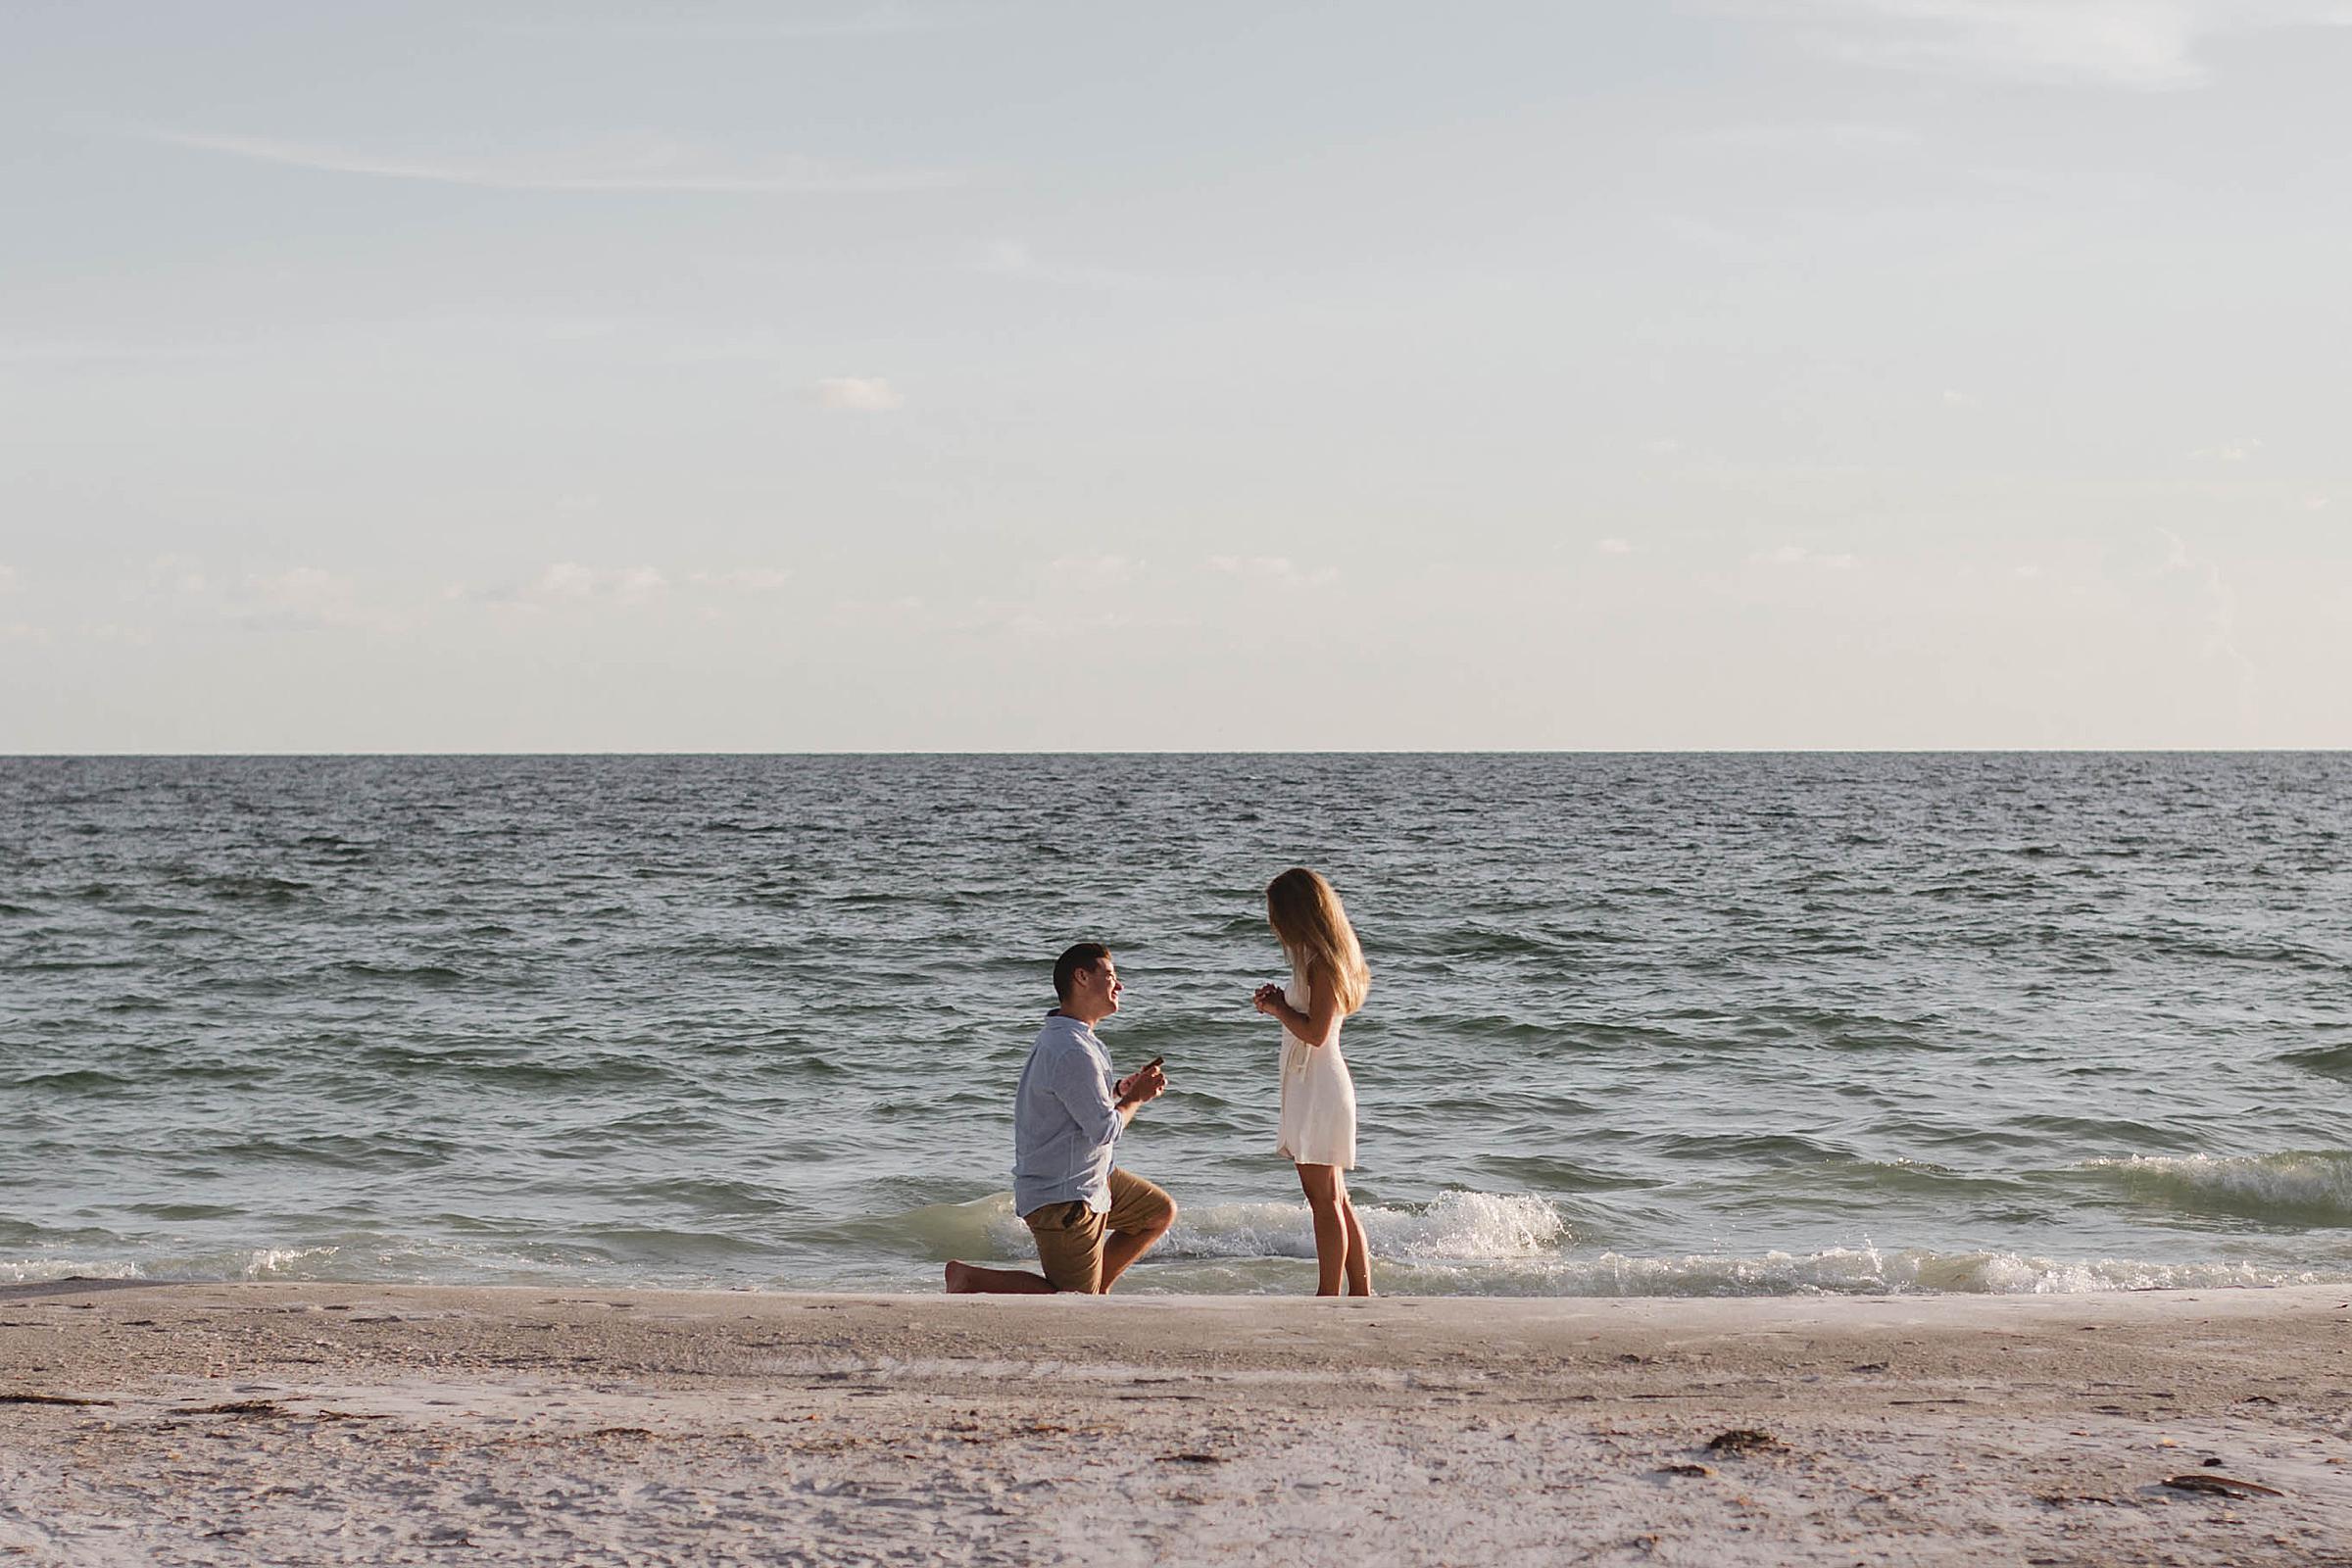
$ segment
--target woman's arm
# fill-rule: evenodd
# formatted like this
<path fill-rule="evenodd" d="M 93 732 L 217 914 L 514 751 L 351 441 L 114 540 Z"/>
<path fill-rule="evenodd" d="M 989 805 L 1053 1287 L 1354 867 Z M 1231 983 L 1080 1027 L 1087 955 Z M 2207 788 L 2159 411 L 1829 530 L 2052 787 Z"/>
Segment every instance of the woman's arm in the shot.
<path fill-rule="evenodd" d="M 1307 970 L 1306 981 L 1310 993 L 1308 1009 L 1303 1013 L 1292 1006 L 1278 992 L 1268 995 L 1259 1004 L 1259 1010 L 1279 1018 L 1292 1035 L 1310 1047 L 1318 1048 L 1329 1044 L 1341 1016 L 1339 1005 L 1339 989 L 1328 970 L 1319 964 Z"/>

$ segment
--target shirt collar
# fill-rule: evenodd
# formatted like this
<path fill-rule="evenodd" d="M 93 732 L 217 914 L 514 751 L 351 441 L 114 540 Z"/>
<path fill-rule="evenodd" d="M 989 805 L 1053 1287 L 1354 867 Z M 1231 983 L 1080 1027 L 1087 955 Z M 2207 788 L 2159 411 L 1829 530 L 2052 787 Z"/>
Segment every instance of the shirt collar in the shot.
<path fill-rule="evenodd" d="M 1049 1011 L 1045 1020 L 1044 1028 L 1073 1034 L 1083 1039 L 1092 1040 L 1096 1039 L 1092 1026 L 1061 1012 L 1058 1007 Z"/>

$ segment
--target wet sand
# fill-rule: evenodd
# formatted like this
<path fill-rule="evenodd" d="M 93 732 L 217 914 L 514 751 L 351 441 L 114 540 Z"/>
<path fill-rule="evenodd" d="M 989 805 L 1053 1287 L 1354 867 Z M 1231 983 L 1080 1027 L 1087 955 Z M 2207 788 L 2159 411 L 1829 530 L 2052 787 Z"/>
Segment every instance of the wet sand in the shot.
<path fill-rule="evenodd" d="M 2339 1287 L 2032 1298 L 1613 1299 L 1144 1298 L 1089 1299 L 67 1282 L 0 1289 L 0 1563 L 1051 1563 L 2247 1564 L 2352 1564 L 2352 1296 Z"/>

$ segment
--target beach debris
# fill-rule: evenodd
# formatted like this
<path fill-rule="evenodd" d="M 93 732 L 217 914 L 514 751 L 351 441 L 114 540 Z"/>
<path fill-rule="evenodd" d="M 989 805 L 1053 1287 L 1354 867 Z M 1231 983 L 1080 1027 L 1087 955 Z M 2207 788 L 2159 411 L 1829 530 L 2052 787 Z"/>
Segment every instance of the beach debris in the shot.
<path fill-rule="evenodd" d="M 1889 1364 L 1886 1362 L 1865 1362 L 1848 1367 L 1849 1372 L 1860 1374 L 1882 1373 L 1889 1370 Z"/>
<path fill-rule="evenodd" d="M 24 1392 L 20 1393 L 0 1393 L 0 1404 L 36 1404 L 77 1406 L 110 1406 L 117 1402 L 110 1399 Z"/>
<path fill-rule="evenodd" d="M 1182 1451 L 1157 1456 L 1156 1463 L 1212 1464 L 1227 1463 L 1226 1456 L 1200 1451 Z"/>
<path fill-rule="evenodd" d="M 2160 1484 L 2166 1487 L 2186 1492 L 2216 1494 L 2233 1496 L 2268 1496 L 2282 1497 L 2288 1494 L 2275 1488 L 2227 1476 L 2189 1473 L 2165 1478 Z"/>
<path fill-rule="evenodd" d="M 1680 1476 L 1710 1477 L 1716 1475 L 1717 1471 L 1713 1467 L 1699 1463 L 1676 1463 L 1659 1466 L 1657 1473 L 1665 1475 Z"/>
<path fill-rule="evenodd" d="M 1710 1451 L 1732 1452 L 1767 1451 L 1786 1447 L 1785 1444 L 1770 1432 L 1759 1429 L 1729 1429 L 1710 1440 L 1706 1446 Z"/>
<path fill-rule="evenodd" d="M 246 1399 L 173 1410 L 168 1413 L 176 1416 L 219 1415 L 254 1416 L 275 1416 L 292 1414 L 275 1401 L 269 1399 Z"/>

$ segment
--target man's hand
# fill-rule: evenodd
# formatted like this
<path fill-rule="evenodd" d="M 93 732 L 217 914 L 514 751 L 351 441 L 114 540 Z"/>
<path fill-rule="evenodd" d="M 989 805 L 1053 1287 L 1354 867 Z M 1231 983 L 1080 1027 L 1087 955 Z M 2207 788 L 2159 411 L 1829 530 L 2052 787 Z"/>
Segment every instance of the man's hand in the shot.
<path fill-rule="evenodd" d="M 1121 1107 L 1140 1105 L 1159 1097 L 1166 1090 L 1166 1077 L 1162 1067 L 1155 1063 L 1117 1081 L 1114 1085 L 1117 1102 Z"/>

